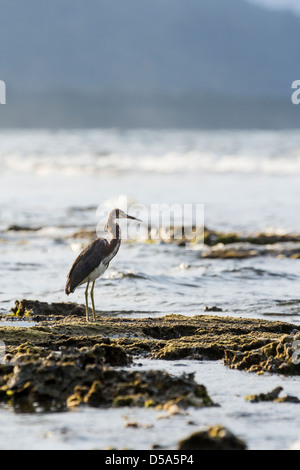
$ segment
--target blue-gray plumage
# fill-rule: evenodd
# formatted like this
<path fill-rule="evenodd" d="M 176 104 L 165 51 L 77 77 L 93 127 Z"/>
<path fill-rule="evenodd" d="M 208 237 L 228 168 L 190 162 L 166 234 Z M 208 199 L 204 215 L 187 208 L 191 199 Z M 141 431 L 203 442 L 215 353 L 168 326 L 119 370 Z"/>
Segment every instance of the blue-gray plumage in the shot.
<path fill-rule="evenodd" d="M 74 292 L 77 287 L 87 282 L 87 286 L 85 291 L 86 317 L 87 321 L 89 321 L 88 301 L 88 291 L 89 283 L 92 282 L 92 286 L 90 294 L 92 302 L 93 318 L 95 321 L 96 317 L 94 299 L 94 290 L 95 280 L 103 274 L 108 267 L 111 260 L 117 253 L 121 244 L 120 226 L 115 221 L 115 219 L 124 218 L 140 220 L 132 216 L 129 216 L 119 209 L 115 209 L 108 215 L 107 229 L 112 236 L 112 238 L 110 242 L 103 238 L 97 238 L 84 249 L 75 260 L 68 274 L 65 292 L 68 295 Z"/>

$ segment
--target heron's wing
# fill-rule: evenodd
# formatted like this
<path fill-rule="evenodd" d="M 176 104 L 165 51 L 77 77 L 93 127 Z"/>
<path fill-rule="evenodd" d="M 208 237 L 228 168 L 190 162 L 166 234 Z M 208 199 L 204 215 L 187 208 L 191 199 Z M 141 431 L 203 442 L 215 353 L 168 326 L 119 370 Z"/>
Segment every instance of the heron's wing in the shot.
<path fill-rule="evenodd" d="M 96 268 L 98 267 L 102 260 L 104 256 L 105 250 L 108 244 L 107 240 L 101 238 L 97 238 L 84 249 L 75 260 L 69 272 L 67 277 L 67 281 L 65 291 L 67 295 L 74 291 L 77 286 L 82 283 L 87 276 Z"/>

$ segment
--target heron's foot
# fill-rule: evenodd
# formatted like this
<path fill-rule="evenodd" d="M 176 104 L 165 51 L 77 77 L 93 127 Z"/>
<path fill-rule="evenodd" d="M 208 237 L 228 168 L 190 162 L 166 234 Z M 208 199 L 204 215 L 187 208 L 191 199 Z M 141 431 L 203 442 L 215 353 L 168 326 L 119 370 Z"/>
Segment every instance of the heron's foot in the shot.
<path fill-rule="evenodd" d="M 93 312 L 92 321 L 96 321 L 96 313 L 94 309 Z"/>

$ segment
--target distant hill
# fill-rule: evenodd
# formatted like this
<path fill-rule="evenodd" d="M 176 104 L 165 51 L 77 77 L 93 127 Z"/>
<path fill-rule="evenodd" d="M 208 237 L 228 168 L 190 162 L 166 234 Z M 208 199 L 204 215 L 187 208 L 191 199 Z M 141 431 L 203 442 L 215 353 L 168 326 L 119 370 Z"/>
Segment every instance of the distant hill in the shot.
<path fill-rule="evenodd" d="M 300 79 L 299 69 L 300 17 L 288 12 L 271 11 L 242 0 L 77 0 L 52 0 L 48 2 L 37 0 L 2 0 L 0 23 L 0 79 L 7 83 L 7 105 L 0 105 L 0 126 L 136 126 L 273 127 L 298 127 L 300 110 L 290 102 L 292 80 Z"/>

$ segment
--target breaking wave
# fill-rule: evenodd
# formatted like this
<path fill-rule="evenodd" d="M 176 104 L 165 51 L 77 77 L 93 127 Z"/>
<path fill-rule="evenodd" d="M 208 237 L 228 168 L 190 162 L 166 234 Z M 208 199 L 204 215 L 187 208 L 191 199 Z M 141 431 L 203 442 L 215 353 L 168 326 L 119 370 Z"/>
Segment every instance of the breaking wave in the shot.
<path fill-rule="evenodd" d="M 300 134 L 296 131 L 265 132 L 261 131 L 163 131 L 141 130 L 123 131 L 111 129 L 112 130 L 67 130 L 54 132 L 49 130 L 2 130 L 0 155 L 1 171 L 19 172 L 23 173 L 30 172 L 41 176 L 54 173 L 58 173 L 71 176 L 79 174 L 84 175 L 116 174 L 129 172 L 144 173 L 158 173 L 162 174 L 195 172 L 224 174 L 229 173 L 253 174 L 288 175 L 300 174 Z"/>

